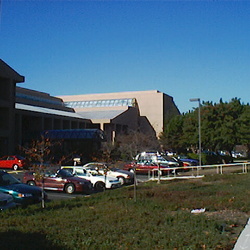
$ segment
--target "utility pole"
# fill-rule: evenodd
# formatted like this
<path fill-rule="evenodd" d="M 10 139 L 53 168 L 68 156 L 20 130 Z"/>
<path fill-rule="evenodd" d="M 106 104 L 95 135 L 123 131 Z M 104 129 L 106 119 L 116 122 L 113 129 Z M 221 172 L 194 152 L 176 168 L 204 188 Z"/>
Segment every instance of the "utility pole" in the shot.
<path fill-rule="evenodd" d="M 199 166 L 201 166 L 201 110 L 200 112 L 201 108 L 201 105 L 200 98 L 193 98 L 189 100 L 191 101 L 189 102 L 198 102 L 198 125 L 199 141 Z"/>

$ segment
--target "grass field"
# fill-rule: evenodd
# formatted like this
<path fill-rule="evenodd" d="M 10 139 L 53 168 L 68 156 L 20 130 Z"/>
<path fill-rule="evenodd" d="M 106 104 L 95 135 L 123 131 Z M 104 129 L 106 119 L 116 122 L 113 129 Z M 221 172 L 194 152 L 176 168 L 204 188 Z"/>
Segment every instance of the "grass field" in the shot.
<path fill-rule="evenodd" d="M 232 249 L 249 216 L 250 201 L 249 196 L 250 174 L 234 174 L 208 176 L 201 179 L 180 180 L 162 182 L 158 184 L 153 182 L 140 184 L 136 190 L 136 200 L 133 186 L 115 190 L 107 191 L 90 196 L 66 201 L 48 202 L 45 209 L 41 209 L 39 205 L 34 205 L 24 209 L 18 209 L 1 213 L 0 237 L 1 243 L 1 249 L 111 249 L 224 249 Z M 191 209 L 206 208 L 205 213 L 195 214 L 191 213 Z"/>

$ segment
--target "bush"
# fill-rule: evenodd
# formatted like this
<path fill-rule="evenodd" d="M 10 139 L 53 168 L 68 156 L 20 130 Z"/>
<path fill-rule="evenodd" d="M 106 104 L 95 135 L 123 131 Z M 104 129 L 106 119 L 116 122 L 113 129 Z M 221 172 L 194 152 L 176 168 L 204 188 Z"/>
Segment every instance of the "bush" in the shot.
<path fill-rule="evenodd" d="M 205 165 L 223 164 L 224 163 L 231 163 L 233 162 L 233 158 L 232 157 L 228 155 L 222 156 L 213 152 L 207 151 L 206 153 L 202 153 L 201 156 L 202 164 Z M 188 154 L 188 155 L 190 158 L 199 160 L 199 154 L 191 153 Z"/>

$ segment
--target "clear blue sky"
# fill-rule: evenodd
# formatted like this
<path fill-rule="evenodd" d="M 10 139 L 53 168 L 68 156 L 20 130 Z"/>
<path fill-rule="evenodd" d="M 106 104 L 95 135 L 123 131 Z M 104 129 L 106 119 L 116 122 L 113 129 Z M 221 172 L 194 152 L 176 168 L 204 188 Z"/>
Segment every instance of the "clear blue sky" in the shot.
<path fill-rule="evenodd" d="M 156 89 L 173 97 L 176 104 L 181 112 L 186 112 L 198 104 L 189 102 L 189 99 L 198 97 L 205 101 L 219 102 L 220 97 L 224 101 L 228 101 L 237 96 L 245 104 L 250 102 L 250 1 L 244 1 L 139 1 L 134 0 L 128 1 L 40 0 L 0 0 L 1 4 L 0 35 L 0 57 L 20 74 L 25 76 L 26 81 L 18 86 L 49 93 L 53 95 L 65 95 L 133 91 L 152 90 Z"/>

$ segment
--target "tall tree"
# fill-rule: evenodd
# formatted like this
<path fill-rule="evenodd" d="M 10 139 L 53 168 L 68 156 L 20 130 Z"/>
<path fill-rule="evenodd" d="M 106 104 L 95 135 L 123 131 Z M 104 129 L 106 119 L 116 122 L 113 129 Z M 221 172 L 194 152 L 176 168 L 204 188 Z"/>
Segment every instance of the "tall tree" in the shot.
<path fill-rule="evenodd" d="M 223 103 L 222 98 L 219 103 L 210 105 L 205 107 L 202 113 L 203 133 L 203 145 L 207 148 L 215 151 L 220 149 L 227 150 L 231 152 L 236 144 L 237 144 L 239 140 L 237 135 L 238 127 L 239 129 L 238 119 L 242 112 L 243 108 L 242 104 L 241 104 L 239 99 L 235 98 L 228 103 L 227 102 Z"/>
<path fill-rule="evenodd" d="M 239 138 L 239 143 L 246 146 L 248 150 L 248 154 L 250 154 L 250 105 L 248 104 L 244 106 L 242 114 L 240 115 L 238 121 L 239 119 L 239 130 L 237 134 Z"/>
<path fill-rule="evenodd" d="M 225 150 L 231 152 L 236 144 L 244 144 L 249 148 L 250 141 L 249 136 L 250 138 L 250 117 L 249 104 L 245 105 L 241 103 L 240 99 L 234 98 L 229 102 L 224 102 L 220 99 L 219 103 L 203 102 L 201 106 L 201 134 L 202 148 L 212 150 L 210 151 Z M 170 147 L 173 149 L 191 148 L 195 152 L 198 148 L 198 108 L 193 110 L 180 116 L 176 117 L 169 121 L 165 129 L 160 138 L 164 147 Z"/>
<path fill-rule="evenodd" d="M 163 131 L 160 135 L 160 142 L 163 146 L 165 150 L 171 150 L 176 151 L 178 152 L 182 150 L 183 146 L 182 138 L 183 134 L 183 116 L 179 115 L 178 115 L 174 117 L 167 123 L 165 131 Z"/>
<path fill-rule="evenodd" d="M 182 141 L 183 147 L 188 148 L 192 150 L 192 152 L 197 152 L 199 146 L 198 145 L 199 140 L 198 123 L 198 108 L 193 111 L 185 114 L 183 124 L 183 132 Z"/>

